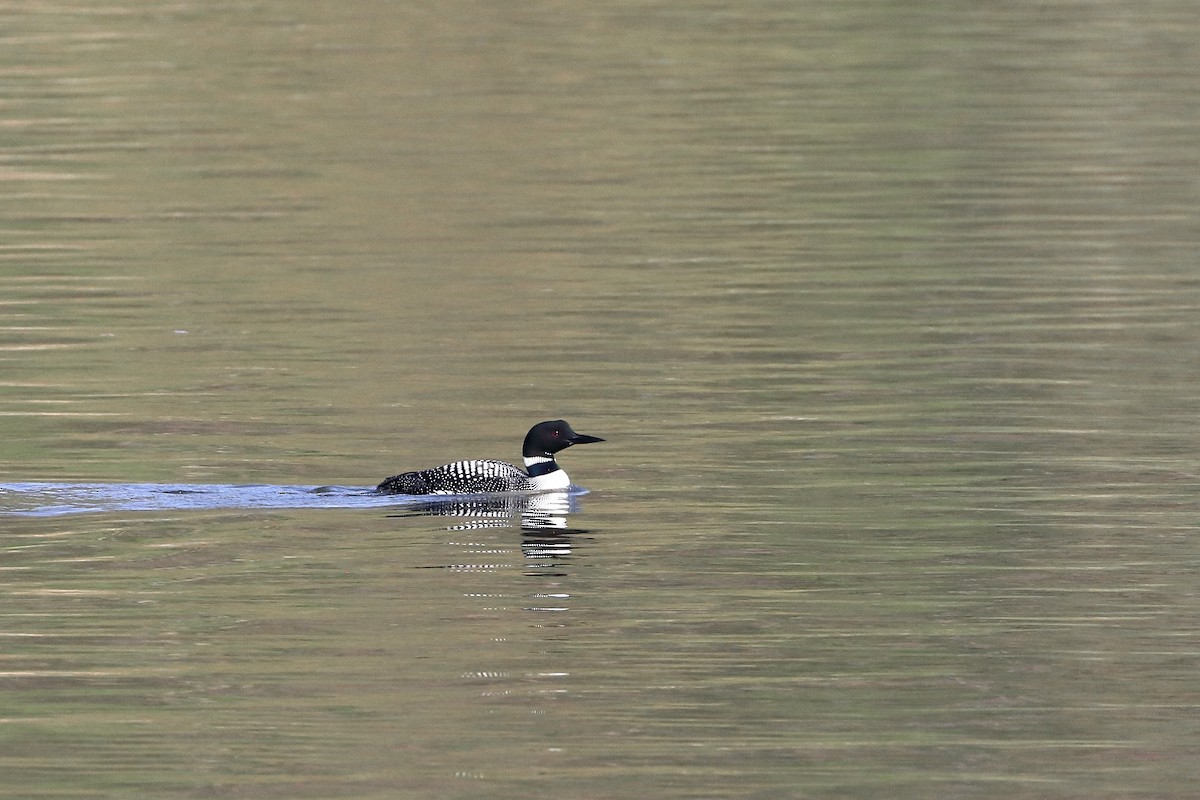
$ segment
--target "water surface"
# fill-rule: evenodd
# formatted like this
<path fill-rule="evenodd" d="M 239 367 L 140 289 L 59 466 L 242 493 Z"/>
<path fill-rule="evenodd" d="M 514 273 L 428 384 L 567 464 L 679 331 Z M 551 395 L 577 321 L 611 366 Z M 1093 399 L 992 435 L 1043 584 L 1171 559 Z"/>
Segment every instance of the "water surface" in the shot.
<path fill-rule="evenodd" d="M 732 3 L 322 3 L 28 4 L 6 10 L 0 38 L 0 411 L 4 486 L 126 486 L 166 504 L 88 506 L 95 513 L 0 517 L 0 795 L 15 797 L 708 798 L 1191 798 L 1197 774 L 1197 438 L 1200 281 L 1197 271 L 1197 21 L 1188 3 L 1062 5 Z M 608 441 L 561 459 L 575 482 L 593 491 L 577 507 L 532 519 L 517 508 L 465 508 L 461 514 L 304 494 L 312 486 L 367 487 L 394 473 L 472 457 L 513 459 L 534 421 L 561 418 Z M 213 486 L 241 502 L 212 508 L 201 494 L 154 494 L 162 486 Z"/>

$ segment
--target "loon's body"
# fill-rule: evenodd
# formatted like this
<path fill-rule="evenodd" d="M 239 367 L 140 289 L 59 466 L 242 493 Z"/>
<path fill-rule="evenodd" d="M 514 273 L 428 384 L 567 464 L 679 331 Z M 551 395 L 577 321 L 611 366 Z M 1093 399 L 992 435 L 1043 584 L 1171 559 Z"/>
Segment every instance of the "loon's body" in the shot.
<path fill-rule="evenodd" d="M 528 432 L 523 445 L 523 459 L 526 471 L 502 461 L 492 460 L 460 461 L 425 470 L 402 473 L 388 478 L 377 486 L 376 491 L 385 494 L 403 494 L 420 495 L 542 491 L 567 488 L 570 484 L 568 476 L 557 464 L 553 454 L 573 445 L 605 441 L 601 438 L 576 433 L 563 419 L 538 423 Z"/>

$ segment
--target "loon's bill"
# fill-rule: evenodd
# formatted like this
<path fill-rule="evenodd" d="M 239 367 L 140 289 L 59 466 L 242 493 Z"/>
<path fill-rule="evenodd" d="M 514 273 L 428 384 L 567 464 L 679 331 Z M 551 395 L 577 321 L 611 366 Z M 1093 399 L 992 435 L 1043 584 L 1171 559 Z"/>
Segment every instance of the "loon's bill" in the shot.
<path fill-rule="evenodd" d="M 439 494 L 466 494 L 555 490 L 570 487 L 570 479 L 557 463 L 553 455 L 573 445 L 602 442 L 602 438 L 576 433 L 564 419 L 538 423 L 529 430 L 523 444 L 524 471 L 513 465 L 497 460 L 480 460 L 460 461 L 429 469 L 404 473 L 387 478 L 376 487 L 377 492 L 387 494 L 424 495 Z"/>

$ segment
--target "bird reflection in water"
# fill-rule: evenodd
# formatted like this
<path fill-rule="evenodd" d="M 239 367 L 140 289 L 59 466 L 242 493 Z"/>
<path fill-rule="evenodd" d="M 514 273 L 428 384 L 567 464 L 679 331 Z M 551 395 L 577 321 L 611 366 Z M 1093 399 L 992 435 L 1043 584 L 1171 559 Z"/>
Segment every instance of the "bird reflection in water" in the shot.
<path fill-rule="evenodd" d="M 521 546 L 527 574 L 554 575 L 565 566 L 564 562 L 571 557 L 571 537 L 588 531 L 568 526 L 569 515 L 580 510 L 579 493 L 563 491 L 531 494 L 503 494 L 443 499 L 407 506 L 399 516 L 429 516 L 462 518 L 454 524 L 446 526 L 447 531 L 464 531 L 494 528 L 520 528 L 523 534 Z"/>
<path fill-rule="evenodd" d="M 489 528 L 518 527 L 524 530 L 567 529 L 567 516 L 580 510 L 579 494 L 555 491 L 532 494 L 500 494 L 441 498 L 406 506 L 402 512 L 393 516 L 439 516 L 463 518 L 463 522 L 446 527 L 449 530 L 469 530 Z"/>

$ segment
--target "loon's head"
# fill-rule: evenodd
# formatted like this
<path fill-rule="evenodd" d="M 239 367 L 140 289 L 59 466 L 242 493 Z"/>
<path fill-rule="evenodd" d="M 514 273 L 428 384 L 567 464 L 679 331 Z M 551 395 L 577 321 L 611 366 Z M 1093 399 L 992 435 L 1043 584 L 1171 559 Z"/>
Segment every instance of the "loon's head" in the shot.
<path fill-rule="evenodd" d="M 604 439 L 575 432 L 565 420 L 553 420 L 539 423 L 531 428 L 524 440 L 523 449 L 523 456 L 552 458 L 554 454 L 573 445 L 606 441 Z"/>

